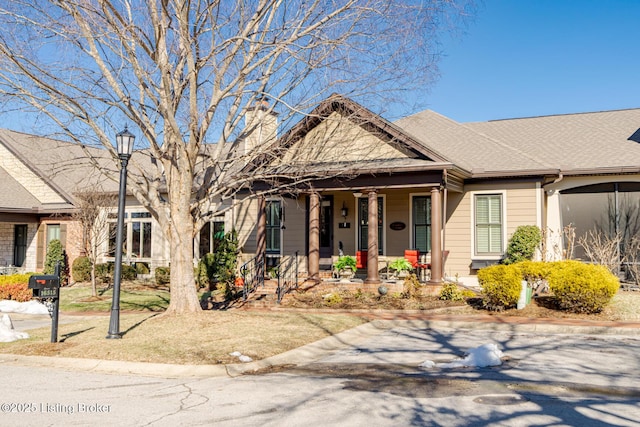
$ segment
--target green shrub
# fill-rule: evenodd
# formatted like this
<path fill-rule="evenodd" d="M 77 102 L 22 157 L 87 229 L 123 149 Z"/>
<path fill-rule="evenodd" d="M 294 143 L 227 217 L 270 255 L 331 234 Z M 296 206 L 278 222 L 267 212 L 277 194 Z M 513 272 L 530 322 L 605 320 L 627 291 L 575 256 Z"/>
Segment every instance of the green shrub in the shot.
<path fill-rule="evenodd" d="M 141 262 L 136 262 L 135 265 L 136 273 L 139 275 L 146 275 L 150 273 L 150 271 L 147 263 Z"/>
<path fill-rule="evenodd" d="M 526 226 L 519 226 L 515 231 L 509 240 L 506 253 L 506 257 L 503 261 L 504 264 L 511 264 L 532 259 L 535 252 L 542 240 L 542 234 L 538 226 L 532 225 Z"/>
<path fill-rule="evenodd" d="M 516 305 L 520 295 L 522 278 L 519 269 L 510 265 L 495 265 L 478 270 L 478 281 L 482 288 L 484 296 L 483 304 L 488 307 L 494 309 L 508 308 Z"/>
<path fill-rule="evenodd" d="M 90 258 L 85 256 L 83 256 L 75 259 L 72 264 L 72 278 L 74 282 L 85 282 L 91 280 L 91 272 L 92 264 Z"/>
<path fill-rule="evenodd" d="M 122 264 L 121 269 L 121 280 L 130 280 L 128 281 L 135 280 L 137 277 L 137 272 L 135 267 L 128 264 Z"/>
<path fill-rule="evenodd" d="M 61 241 L 57 239 L 54 239 L 49 242 L 47 249 L 43 273 L 49 275 L 53 275 L 57 264 L 60 263 L 61 266 L 60 271 L 60 285 L 65 286 L 68 282 L 68 260 L 65 252 L 62 246 Z"/>
<path fill-rule="evenodd" d="M 576 261 L 564 261 L 554 262 L 552 271 L 548 278 L 550 288 L 555 297 L 560 308 L 568 311 L 580 313 L 598 313 L 608 304 L 619 288 L 619 280 L 605 267 L 601 265 L 586 264 Z"/>
<path fill-rule="evenodd" d="M 156 267 L 155 270 L 155 280 L 157 285 L 165 285 L 170 283 L 170 267 Z"/>
<path fill-rule="evenodd" d="M 109 283 L 113 280 L 113 275 L 114 263 L 102 263 L 100 264 L 96 264 L 95 268 L 96 280 L 105 283 Z"/>
<path fill-rule="evenodd" d="M 203 288 L 212 289 L 211 285 L 217 281 L 215 275 L 215 266 L 216 258 L 213 253 L 206 253 L 200 260 L 196 269 L 195 275 L 197 284 L 199 288 Z"/>
<path fill-rule="evenodd" d="M 440 300 L 457 301 L 462 301 L 466 298 L 463 292 L 456 284 L 451 282 L 446 282 L 443 286 L 439 296 Z"/>

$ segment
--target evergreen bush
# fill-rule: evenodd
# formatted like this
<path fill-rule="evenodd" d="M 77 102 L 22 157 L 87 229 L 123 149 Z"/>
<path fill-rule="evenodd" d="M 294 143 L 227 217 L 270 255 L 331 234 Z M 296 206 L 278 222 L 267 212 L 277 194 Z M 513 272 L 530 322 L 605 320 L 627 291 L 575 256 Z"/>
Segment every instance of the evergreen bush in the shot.
<path fill-rule="evenodd" d="M 96 280 L 102 282 L 103 284 L 112 282 L 113 276 L 114 263 L 102 263 L 100 264 L 96 264 L 95 268 Z"/>
<path fill-rule="evenodd" d="M 511 264 L 532 259 L 535 252 L 542 240 L 542 234 L 538 226 L 532 225 L 526 226 L 519 226 L 515 231 L 509 240 L 506 253 L 506 257 L 503 261 L 504 264 Z"/>
<path fill-rule="evenodd" d="M 55 268 L 59 261 L 61 266 L 60 271 L 60 285 L 65 286 L 68 282 L 68 262 L 66 254 L 62 246 L 61 241 L 57 239 L 52 239 L 49 243 L 47 250 L 43 273 L 49 275 L 55 274 Z"/>
<path fill-rule="evenodd" d="M 132 266 L 128 264 L 122 264 L 121 269 L 121 280 L 130 280 L 128 281 L 135 280 L 137 277 L 137 272 L 136 267 Z"/>
<path fill-rule="evenodd" d="M 170 267 L 156 267 L 155 270 L 155 280 L 157 285 L 166 285 L 170 283 Z"/>
<path fill-rule="evenodd" d="M 85 256 L 82 256 L 75 259 L 72 264 L 72 278 L 74 282 L 86 282 L 91 280 L 91 270 L 92 266 L 91 259 Z"/>

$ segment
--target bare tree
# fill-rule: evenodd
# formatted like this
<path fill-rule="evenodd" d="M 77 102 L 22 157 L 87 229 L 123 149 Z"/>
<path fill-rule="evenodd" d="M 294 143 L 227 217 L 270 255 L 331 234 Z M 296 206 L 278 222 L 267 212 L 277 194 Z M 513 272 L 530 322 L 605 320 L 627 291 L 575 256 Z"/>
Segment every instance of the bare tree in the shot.
<path fill-rule="evenodd" d="M 87 145 L 103 145 L 116 161 L 112 136 L 127 124 L 143 143 L 144 154 L 133 155 L 129 189 L 158 222 L 171 247 L 171 302 L 167 313 L 200 311 L 194 284 L 192 240 L 204 223 L 227 207 L 237 191 L 249 189 L 256 178 L 276 185 L 266 191 L 275 191 L 298 180 L 292 169 L 266 167 L 280 152 L 266 152 L 266 145 L 247 151 L 243 141 L 261 125 L 257 120 L 244 127 L 245 116 L 255 113 L 257 104 L 264 113 L 277 112 L 284 127 L 331 93 L 339 92 L 369 105 L 386 105 L 401 97 L 403 91 L 423 90 L 434 74 L 436 35 L 466 13 L 467 1 L 439 0 L 412 2 L 382 0 L 294 1 L 272 0 L 240 1 L 184 0 L 17 0 L 0 2 L 0 94 L 5 99 L 5 111 L 17 108 L 36 112 L 67 139 Z M 237 174 L 246 164 L 260 164 L 259 172 Z M 270 105 L 259 104 L 268 97 Z"/>
<path fill-rule="evenodd" d="M 72 218 L 80 224 L 82 235 L 82 248 L 86 255 L 90 260 L 92 265 L 91 270 L 91 274 L 92 296 L 97 297 L 96 268 L 96 264 L 99 257 L 103 255 L 101 248 L 109 241 L 111 229 L 108 220 L 108 210 L 117 204 L 117 196 L 113 193 L 94 191 L 96 190 L 78 193 L 75 196 L 75 205 L 76 209 L 72 214 Z"/>

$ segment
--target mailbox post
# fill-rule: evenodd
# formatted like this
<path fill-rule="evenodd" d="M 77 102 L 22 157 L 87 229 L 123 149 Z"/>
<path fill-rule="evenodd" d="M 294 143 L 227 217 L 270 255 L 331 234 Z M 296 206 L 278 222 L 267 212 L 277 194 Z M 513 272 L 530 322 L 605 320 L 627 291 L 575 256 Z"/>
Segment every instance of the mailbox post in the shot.
<path fill-rule="evenodd" d="M 51 339 L 51 343 L 57 342 L 58 328 L 59 299 L 60 291 L 60 280 L 59 275 L 34 275 L 29 278 L 28 288 L 32 289 L 34 298 L 38 299 L 46 305 L 52 320 Z"/>

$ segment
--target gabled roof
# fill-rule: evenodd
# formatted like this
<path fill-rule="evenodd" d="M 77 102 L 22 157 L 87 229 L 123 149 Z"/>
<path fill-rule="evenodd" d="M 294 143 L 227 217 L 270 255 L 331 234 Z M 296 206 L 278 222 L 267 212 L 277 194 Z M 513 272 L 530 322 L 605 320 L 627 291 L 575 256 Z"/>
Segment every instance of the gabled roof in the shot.
<path fill-rule="evenodd" d="M 422 143 L 392 123 L 355 102 L 339 94 L 333 94 L 321 103 L 275 142 L 273 147 L 266 151 L 270 157 L 258 161 L 257 164 L 281 164 L 284 171 L 293 171 L 297 168 L 316 175 L 353 175 L 353 173 L 387 173 L 404 171 L 458 169 L 447 158 L 431 147 Z M 359 129 L 347 134 L 339 132 L 349 132 L 349 129 Z M 328 152 L 332 152 L 331 156 L 325 157 Z M 310 152 L 319 157 L 311 157 Z M 334 131 L 341 126 L 340 131 Z M 298 159 L 300 164 L 296 165 Z"/>
<path fill-rule="evenodd" d="M 0 142 L 20 163 L 26 173 L 31 173 L 42 180 L 48 188 L 49 193 L 58 195 L 55 202 L 40 200 L 31 188 L 27 188 L 18 182 L 20 178 L 1 168 L 2 173 L 0 177 L 3 186 L 9 185 L 16 191 L 13 193 L 6 192 L 0 193 L 0 209 L 7 211 L 18 209 L 35 213 L 50 213 L 73 209 L 74 193 L 95 190 L 117 191 L 117 183 L 112 183 L 106 179 L 94 162 L 98 162 L 103 167 L 114 166 L 106 151 L 81 145 L 8 130 L 0 129 Z"/>

